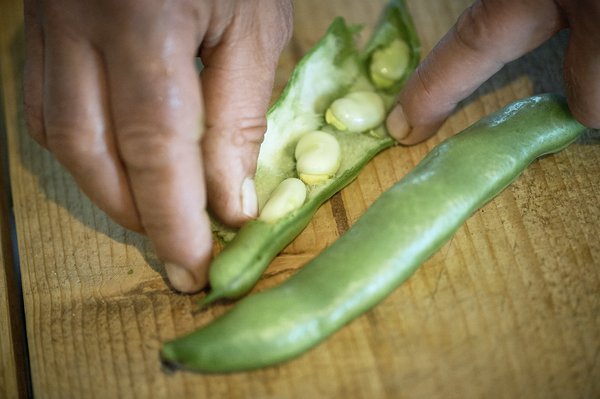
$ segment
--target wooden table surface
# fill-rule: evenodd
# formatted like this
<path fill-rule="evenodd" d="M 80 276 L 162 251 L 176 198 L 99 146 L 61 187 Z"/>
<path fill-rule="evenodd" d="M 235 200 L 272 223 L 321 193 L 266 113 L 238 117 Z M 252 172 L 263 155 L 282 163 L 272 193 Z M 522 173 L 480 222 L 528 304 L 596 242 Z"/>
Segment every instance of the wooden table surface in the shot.
<path fill-rule="evenodd" d="M 167 374 L 161 370 L 158 355 L 160 342 L 204 324 L 228 309 L 219 304 L 197 314 L 191 313 L 197 296 L 177 295 L 167 287 L 162 266 L 145 237 L 121 229 L 86 199 L 63 168 L 27 136 L 24 127 L 20 93 L 23 39 L 21 3 L 7 0 L 0 3 L 2 105 L 7 141 L 0 144 L 9 153 L 10 179 L 22 279 L 22 293 L 11 280 L 15 273 L 0 274 L 0 397 L 25 396 L 20 378 L 28 374 L 36 398 L 171 398 L 175 397 L 222 398 L 600 398 L 600 134 L 592 131 L 565 151 L 533 163 L 515 183 L 473 216 L 444 247 L 380 305 L 348 325 L 311 352 L 276 368 L 227 375 Z M 281 281 L 340 235 L 346 227 L 336 222 L 332 211 L 350 226 L 379 194 L 413 167 L 435 144 L 509 102 L 538 92 L 561 91 L 560 63 L 568 35 L 563 34 L 529 55 L 510 64 L 461 105 L 433 139 L 411 148 L 396 147 L 383 153 L 365 168 L 359 178 L 320 210 L 308 228 L 273 263 L 257 287 L 258 291 Z M 367 25 L 368 33 L 384 0 L 296 0 L 294 37 L 281 59 L 276 92 L 281 90 L 295 62 L 316 42 L 336 14 Z M 468 4 L 467 0 L 414 0 L 408 1 L 426 54 Z M 23 295 L 30 371 L 24 370 L 23 354 L 15 349 L 25 337 L 15 337 L 8 314 L 13 307 L 5 294 Z M 13 266 L 0 254 L 5 268 Z"/>

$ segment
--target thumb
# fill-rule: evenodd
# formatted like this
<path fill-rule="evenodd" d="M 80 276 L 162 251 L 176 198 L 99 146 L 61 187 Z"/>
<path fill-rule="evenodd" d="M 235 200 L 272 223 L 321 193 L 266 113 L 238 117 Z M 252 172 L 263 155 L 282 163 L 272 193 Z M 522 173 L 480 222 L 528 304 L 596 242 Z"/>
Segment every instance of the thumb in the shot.
<path fill-rule="evenodd" d="M 259 6 L 249 4 L 254 2 L 241 2 L 232 22 L 217 45 L 201 52 L 204 68 L 201 75 L 206 113 L 206 130 L 202 142 L 203 157 L 205 165 L 208 204 L 213 213 L 226 224 L 238 226 L 247 220 L 256 216 L 258 207 L 253 180 L 259 148 L 266 130 L 266 114 L 270 99 L 278 59 L 290 33 L 289 24 L 292 15 L 284 6 L 261 9 L 259 0 Z"/>

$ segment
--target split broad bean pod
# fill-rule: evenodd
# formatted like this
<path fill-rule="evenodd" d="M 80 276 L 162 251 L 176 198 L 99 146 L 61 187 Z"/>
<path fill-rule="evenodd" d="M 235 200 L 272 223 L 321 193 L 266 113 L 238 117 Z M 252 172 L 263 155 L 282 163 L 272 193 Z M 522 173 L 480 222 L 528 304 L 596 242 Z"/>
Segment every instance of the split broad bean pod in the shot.
<path fill-rule="evenodd" d="M 366 163 L 381 151 L 393 145 L 394 141 L 387 133 L 383 122 L 394 101 L 395 96 L 418 63 L 420 47 L 416 32 L 403 0 L 391 0 L 383 10 L 374 33 L 362 52 L 358 50 L 355 40 L 359 27 L 347 25 L 342 18 L 335 19 L 324 36 L 297 65 L 281 97 L 272 107 L 267 115 L 268 127 L 260 150 L 255 178 L 259 207 L 259 218 L 247 223 L 237 232 L 213 222 L 215 233 L 226 242 L 225 247 L 212 262 L 209 274 L 210 293 L 202 300 L 203 305 L 221 298 L 238 298 L 251 290 L 275 256 L 305 228 L 321 205 L 355 178 Z"/>

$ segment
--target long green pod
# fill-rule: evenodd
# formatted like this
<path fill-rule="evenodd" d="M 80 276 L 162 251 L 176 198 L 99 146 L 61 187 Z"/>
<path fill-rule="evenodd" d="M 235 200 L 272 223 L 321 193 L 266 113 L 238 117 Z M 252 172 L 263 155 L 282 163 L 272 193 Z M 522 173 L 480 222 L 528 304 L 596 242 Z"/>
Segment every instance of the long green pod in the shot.
<path fill-rule="evenodd" d="M 421 163 L 389 190 L 382 194 L 353 227 L 328 248 L 281 285 L 243 299 L 227 313 L 206 326 L 186 336 L 164 344 L 161 354 L 165 362 L 171 366 L 206 372 L 231 372 L 273 365 L 294 357 L 313 347 L 347 323 L 378 303 L 410 276 L 417 267 L 446 243 L 471 214 L 502 191 L 537 157 L 560 150 L 575 140 L 586 129 L 571 116 L 564 98 L 554 95 L 540 95 L 516 102 L 477 123 L 434 148 Z"/>
<path fill-rule="evenodd" d="M 209 276 L 211 291 L 201 302 L 206 304 L 220 298 L 236 298 L 246 293 L 253 287 L 273 258 L 305 228 L 321 205 L 355 178 L 366 163 L 378 153 L 394 144 L 382 125 L 372 134 L 353 134 L 339 131 L 325 124 L 324 115 L 327 108 L 333 101 L 353 89 L 378 91 L 367 78 L 366 67 L 371 53 L 397 39 L 404 41 L 410 49 L 410 62 L 403 76 L 408 76 L 418 63 L 420 45 L 403 1 L 391 0 L 382 13 L 378 26 L 364 52 L 359 53 L 354 41 L 355 28 L 348 27 L 341 18 L 335 19 L 325 36 L 299 63 L 279 101 L 274 105 L 267 116 L 268 128 L 260 151 L 255 179 L 259 204 L 261 208 L 279 182 L 286 178 L 295 176 L 294 146 L 302 135 L 312 130 L 321 129 L 335 136 L 341 147 L 341 164 L 336 176 L 322 184 L 308 187 L 307 199 L 303 206 L 273 224 L 258 220 L 247 222 L 226 245 L 223 251 L 218 254 L 211 265 Z M 383 98 L 387 108 L 391 108 L 395 92 L 387 89 L 378 93 Z M 227 232 L 216 232 L 225 236 Z"/>

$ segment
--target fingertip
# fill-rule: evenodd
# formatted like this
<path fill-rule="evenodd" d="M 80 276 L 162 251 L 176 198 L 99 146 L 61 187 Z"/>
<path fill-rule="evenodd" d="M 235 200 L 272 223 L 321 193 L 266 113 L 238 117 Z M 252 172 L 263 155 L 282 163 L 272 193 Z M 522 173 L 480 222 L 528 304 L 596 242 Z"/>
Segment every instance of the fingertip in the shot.
<path fill-rule="evenodd" d="M 424 125 L 411 126 L 407 114 L 401 104 L 399 102 L 390 113 L 386 122 L 387 127 L 390 134 L 399 144 L 407 146 L 416 144 L 425 140 L 433 135 L 437 130 L 441 124 L 441 122 L 437 122 Z"/>
<path fill-rule="evenodd" d="M 206 273 L 201 273 L 193 272 L 189 269 L 176 263 L 167 262 L 165 265 L 165 270 L 169 281 L 173 289 L 181 293 L 192 294 L 198 292 L 207 285 L 207 278 Z"/>
<path fill-rule="evenodd" d="M 145 228 L 149 233 L 149 237 L 153 243 L 157 255 L 164 263 L 166 277 L 171 287 L 176 291 L 189 294 L 197 292 L 204 288 L 208 283 L 208 271 L 212 256 L 213 246 L 210 225 L 207 214 L 203 213 L 202 221 L 194 228 L 184 226 L 181 230 L 166 226 L 159 233 L 154 229 Z"/>
<path fill-rule="evenodd" d="M 389 133 L 396 141 L 401 142 L 410 135 L 411 129 L 404 111 L 402 106 L 399 102 L 391 111 L 387 118 L 386 123 Z"/>
<path fill-rule="evenodd" d="M 164 262 L 165 271 L 170 286 L 176 291 L 187 294 L 193 294 L 205 288 L 208 284 L 208 271 L 212 255 L 212 240 L 208 217 L 205 213 L 202 224 L 198 229 L 195 237 L 189 236 L 176 238 L 177 234 L 171 235 L 165 239 L 155 242 L 157 253 Z"/>

